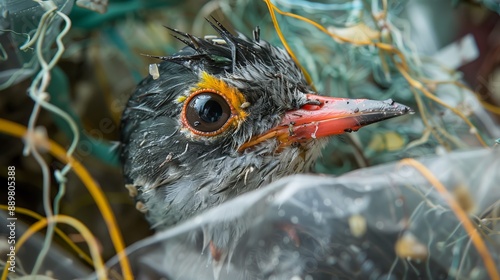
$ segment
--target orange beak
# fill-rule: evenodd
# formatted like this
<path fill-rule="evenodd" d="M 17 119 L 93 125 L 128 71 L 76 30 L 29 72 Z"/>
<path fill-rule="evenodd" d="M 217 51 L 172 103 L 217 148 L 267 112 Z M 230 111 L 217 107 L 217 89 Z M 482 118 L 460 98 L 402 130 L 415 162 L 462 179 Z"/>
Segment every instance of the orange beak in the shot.
<path fill-rule="evenodd" d="M 385 101 L 379 101 L 364 99 L 353 99 L 328 97 L 308 94 L 307 99 L 313 101 L 298 109 L 287 111 L 282 119 L 281 123 L 262 134 L 254 137 L 249 141 L 243 144 L 239 149 L 241 151 L 258 144 L 266 140 L 273 138 L 277 139 L 280 143 L 279 147 L 282 148 L 294 144 L 303 144 L 313 139 L 355 131 L 364 126 L 384 120 L 414 112 L 411 108 L 395 102 L 390 99 Z"/>

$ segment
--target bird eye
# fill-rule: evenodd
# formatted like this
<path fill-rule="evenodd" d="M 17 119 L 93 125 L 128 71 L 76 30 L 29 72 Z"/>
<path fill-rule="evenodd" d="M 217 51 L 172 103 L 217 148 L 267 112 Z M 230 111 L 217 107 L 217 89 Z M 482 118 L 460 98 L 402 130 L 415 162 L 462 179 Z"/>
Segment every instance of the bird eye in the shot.
<path fill-rule="evenodd" d="M 221 132 L 231 116 L 231 108 L 226 99 L 216 92 L 205 90 L 203 91 L 197 92 L 186 101 L 183 112 L 183 119 L 186 125 L 188 125 L 195 133 L 205 135 L 213 135 Z"/>

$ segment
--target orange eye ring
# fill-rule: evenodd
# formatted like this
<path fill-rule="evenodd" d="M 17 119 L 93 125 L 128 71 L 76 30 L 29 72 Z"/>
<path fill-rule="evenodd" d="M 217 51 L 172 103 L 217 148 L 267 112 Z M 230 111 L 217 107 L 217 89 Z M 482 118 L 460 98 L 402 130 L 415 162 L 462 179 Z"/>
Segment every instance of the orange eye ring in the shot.
<path fill-rule="evenodd" d="M 194 91 L 184 102 L 184 105 L 181 114 L 181 120 L 184 126 L 189 129 L 192 133 L 202 136 L 215 136 L 220 134 L 223 132 L 233 123 L 236 112 L 228 99 L 219 91 L 205 88 Z"/>

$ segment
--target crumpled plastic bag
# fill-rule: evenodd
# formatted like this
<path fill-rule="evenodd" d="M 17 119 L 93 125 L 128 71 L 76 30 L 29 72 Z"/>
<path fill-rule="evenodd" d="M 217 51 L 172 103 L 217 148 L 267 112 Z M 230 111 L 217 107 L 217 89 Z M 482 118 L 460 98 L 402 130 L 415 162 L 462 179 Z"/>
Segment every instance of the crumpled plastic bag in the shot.
<path fill-rule="evenodd" d="M 498 217 L 500 213 L 500 151 L 483 149 L 417 159 L 425 167 L 418 169 L 411 162 L 403 161 L 355 171 L 336 178 L 322 175 L 297 175 L 284 178 L 258 190 L 240 196 L 182 224 L 156 234 L 129 247 L 127 251 L 136 279 L 274 279 L 487 279 L 500 269 L 500 245 Z M 464 226 L 468 222 L 478 234 L 474 242 Z M 442 190 L 428 180 L 431 173 L 446 189 Z M 116 257 L 108 262 L 109 267 L 120 270 Z M 212 244 L 223 240 L 228 244 L 223 248 L 213 248 Z M 477 247 L 479 242 L 488 248 L 487 253 L 478 253 Z M 450 200 L 457 204 L 458 210 L 450 207 Z M 458 212 L 465 213 L 468 218 L 465 222 Z"/>

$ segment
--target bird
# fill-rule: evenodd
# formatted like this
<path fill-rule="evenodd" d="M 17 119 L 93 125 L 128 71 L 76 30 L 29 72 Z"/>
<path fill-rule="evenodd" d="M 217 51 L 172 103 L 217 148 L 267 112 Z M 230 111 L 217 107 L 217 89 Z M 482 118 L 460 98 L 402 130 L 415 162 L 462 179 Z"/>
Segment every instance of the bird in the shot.
<path fill-rule="evenodd" d="M 360 169 L 337 177 L 312 174 L 297 174 L 280 179 L 260 189 L 237 197 L 198 216 L 192 221 L 158 233 L 127 248 L 129 258 L 134 265 L 134 274 L 139 279 L 315 279 L 498 279 L 491 270 L 498 269 L 500 262 L 499 241 L 496 234 L 500 225 L 492 223 L 499 215 L 498 205 L 500 193 L 496 183 L 500 180 L 500 175 L 497 171 L 500 164 L 499 149 L 474 149 L 457 151 L 444 155 L 431 155 Z M 218 229 L 231 224 L 236 231 L 242 222 L 251 225 L 241 237 L 231 257 L 218 277 L 212 276 L 206 252 L 190 238 L 192 232 L 200 232 L 204 228 Z M 469 215 L 489 251 L 491 263 L 487 273 L 486 254 L 477 250 L 464 226 L 465 220 L 458 217 L 446 200 L 454 198 Z M 412 161 L 421 165 L 449 191 L 447 198 L 417 169 L 408 164 Z M 298 246 L 278 229 L 285 221 L 296 226 L 300 242 Z M 108 264 L 113 269 L 119 269 L 118 257 Z"/>
<path fill-rule="evenodd" d="M 333 97 L 320 95 L 307 82 L 301 69 L 286 51 L 261 39 L 259 27 L 255 28 L 251 38 L 241 33 L 233 34 L 214 18 L 208 22 L 220 37 L 209 36 L 202 38 L 174 29 L 169 28 L 175 37 L 187 46 L 171 56 L 151 56 L 162 61 L 157 66 L 159 75 L 150 75 L 140 82 L 127 103 L 121 119 L 121 158 L 126 185 L 136 202 L 136 208 L 144 212 L 151 227 L 159 231 L 172 227 L 243 194 L 266 186 L 272 182 L 289 175 L 309 172 L 330 136 L 354 132 L 365 125 L 412 113 L 412 109 L 391 99 L 382 101 Z M 222 261 L 234 247 L 229 244 L 246 231 L 247 225 L 241 220 L 239 233 L 226 234 L 220 229 L 208 229 L 203 233 L 204 245 L 210 248 L 211 258 L 217 262 Z M 296 242 L 294 229 L 285 225 L 282 230 Z"/>

